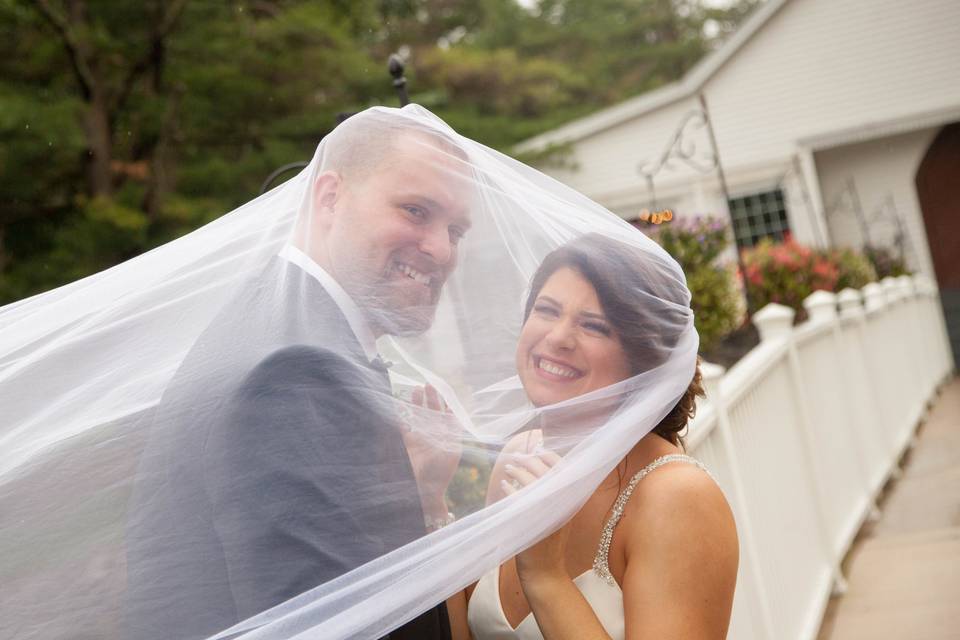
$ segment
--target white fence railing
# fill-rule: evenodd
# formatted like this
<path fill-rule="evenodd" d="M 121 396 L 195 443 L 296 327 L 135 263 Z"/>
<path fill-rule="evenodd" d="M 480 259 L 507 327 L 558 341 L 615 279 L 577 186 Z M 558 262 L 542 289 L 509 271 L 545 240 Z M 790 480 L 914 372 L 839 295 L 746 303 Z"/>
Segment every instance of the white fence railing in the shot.
<path fill-rule="evenodd" d="M 689 449 L 709 466 L 726 492 L 737 521 L 741 547 L 740 571 L 729 636 L 732 640 L 811 640 L 816 637 L 829 595 L 846 589 L 840 563 L 865 519 L 876 516 L 876 498 L 888 478 L 899 474 L 898 462 L 941 383 L 951 374 L 953 367 L 937 291 L 925 278 L 903 276 L 838 294 L 817 291 L 804 302 L 810 319 L 794 328 L 794 310 L 771 304 L 753 316 L 762 342 L 727 372 L 715 365 L 704 364 L 707 399 L 690 428 Z"/>

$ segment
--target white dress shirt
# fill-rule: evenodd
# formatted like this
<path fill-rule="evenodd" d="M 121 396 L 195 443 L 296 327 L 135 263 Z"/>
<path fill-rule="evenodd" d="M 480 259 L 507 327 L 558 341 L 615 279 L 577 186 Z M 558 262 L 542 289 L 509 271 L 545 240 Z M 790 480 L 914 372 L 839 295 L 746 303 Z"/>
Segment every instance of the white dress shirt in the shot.
<path fill-rule="evenodd" d="M 335 279 L 310 257 L 292 244 L 288 244 L 280 251 L 279 256 L 300 268 L 315 279 L 326 291 L 331 297 L 346 319 L 352 331 L 357 338 L 367 358 L 371 362 L 379 358 L 374 334 L 359 308 L 343 288 Z"/>

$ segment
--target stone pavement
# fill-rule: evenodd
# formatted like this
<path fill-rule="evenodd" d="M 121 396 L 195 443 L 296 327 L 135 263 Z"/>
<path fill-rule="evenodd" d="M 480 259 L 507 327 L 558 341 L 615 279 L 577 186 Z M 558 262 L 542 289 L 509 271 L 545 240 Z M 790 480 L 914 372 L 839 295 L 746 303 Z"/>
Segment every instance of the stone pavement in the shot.
<path fill-rule="evenodd" d="M 960 379 L 954 379 L 944 386 L 918 433 L 915 444 L 902 461 L 903 476 L 889 484 L 880 502 L 881 516 L 877 522 L 865 526 L 843 564 L 849 585 L 846 595 L 831 600 L 817 640 L 960 640 Z"/>

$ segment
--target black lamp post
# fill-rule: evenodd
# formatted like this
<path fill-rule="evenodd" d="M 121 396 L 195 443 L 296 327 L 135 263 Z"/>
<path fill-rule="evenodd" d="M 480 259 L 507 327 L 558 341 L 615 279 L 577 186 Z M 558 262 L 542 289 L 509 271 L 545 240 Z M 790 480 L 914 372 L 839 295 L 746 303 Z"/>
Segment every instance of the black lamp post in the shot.
<path fill-rule="evenodd" d="M 400 106 L 403 107 L 410 103 L 406 88 L 407 81 L 404 75 L 405 66 L 401 58 L 398 54 L 391 54 L 388 60 L 388 69 L 389 73 L 393 79 L 393 85 L 398 95 Z"/>
<path fill-rule="evenodd" d="M 405 67 L 401 57 L 397 54 L 390 54 L 388 61 L 388 71 L 392 79 L 392 83 L 397 93 L 401 107 L 408 105 L 410 101 L 406 89 L 407 81 L 404 75 Z M 276 169 L 265 179 L 260 188 L 259 195 L 264 194 L 279 177 L 290 171 L 301 170 L 309 165 L 309 161 L 299 161 L 286 164 Z M 335 123 L 339 124 L 354 114 L 350 112 L 342 112 L 337 115 Z"/>

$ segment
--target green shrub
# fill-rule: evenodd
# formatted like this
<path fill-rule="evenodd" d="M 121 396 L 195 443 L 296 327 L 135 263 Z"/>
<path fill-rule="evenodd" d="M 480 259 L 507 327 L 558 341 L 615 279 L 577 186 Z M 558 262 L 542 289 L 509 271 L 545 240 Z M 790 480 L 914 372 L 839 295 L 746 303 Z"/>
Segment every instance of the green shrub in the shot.
<path fill-rule="evenodd" d="M 878 281 L 877 273 L 872 263 L 868 257 L 849 248 L 827 250 L 823 255 L 838 268 L 838 277 L 835 287 L 835 291 L 841 291 L 846 288 L 859 289 L 871 282 Z"/>
<path fill-rule="evenodd" d="M 911 274 L 904 259 L 895 255 L 889 248 L 883 248 L 865 247 L 864 254 L 871 263 L 879 280 L 889 276 L 894 277 Z"/>
<path fill-rule="evenodd" d="M 692 305 L 695 315 L 695 322 L 701 341 L 701 350 L 711 350 L 719 342 L 742 324 L 745 312 L 745 303 L 733 269 L 725 267 L 695 269 L 687 273 L 687 282 L 692 294 Z"/>
<path fill-rule="evenodd" d="M 447 505 L 457 518 L 470 514 L 484 507 L 490 475 L 492 469 L 491 454 L 480 451 L 468 451 L 464 452 L 459 466 L 446 492 Z"/>
<path fill-rule="evenodd" d="M 701 350 L 709 350 L 742 323 L 745 307 L 733 267 L 719 264 L 718 259 L 730 245 L 731 240 L 728 223 L 708 217 L 697 217 L 688 219 L 679 219 L 658 229 L 653 236 L 667 252 L 675 258 L 683 268 L 692 297 L 691 303 L 695 316 L 695 325 L 700 336 Z"/>

